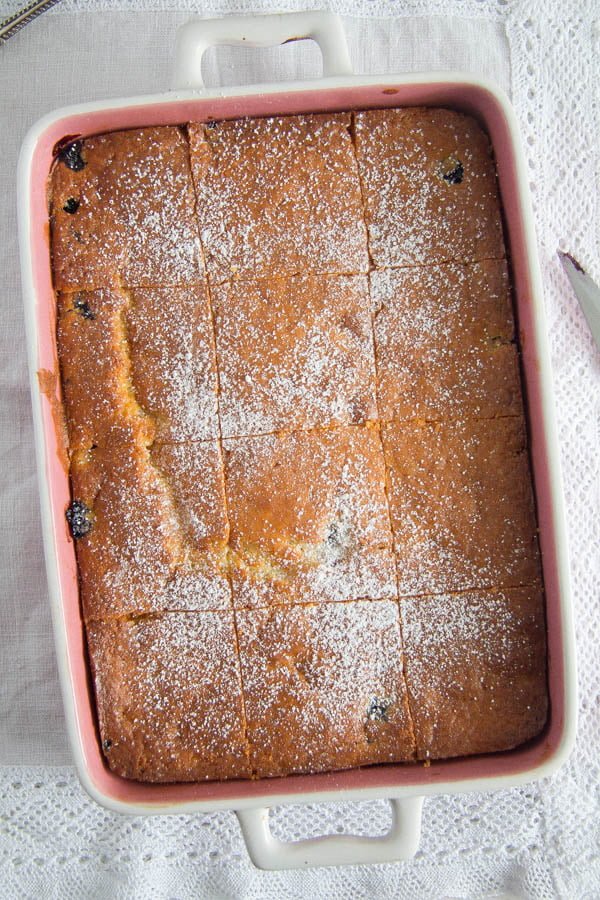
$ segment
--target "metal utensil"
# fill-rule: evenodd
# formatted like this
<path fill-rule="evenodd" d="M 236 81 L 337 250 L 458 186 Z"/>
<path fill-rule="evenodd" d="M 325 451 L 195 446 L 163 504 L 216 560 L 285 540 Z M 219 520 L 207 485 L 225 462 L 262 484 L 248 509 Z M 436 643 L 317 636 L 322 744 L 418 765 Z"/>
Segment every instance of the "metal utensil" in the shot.
<path fill-rule="evenodd" d="M 572 286 L 574 292 L 580 304 L 590 329 L 597 345 L 600 350 L 600 289 L 575 258 L 570 254 L 558 251 L 559 257 Z"/>
<path fill-rule="evenodd" d="M 0 23 L 0 45 L 16 34 L 19 30 L 56 4 L 61 0 L 37 0 L 37 2 L 32 2 Z"/>

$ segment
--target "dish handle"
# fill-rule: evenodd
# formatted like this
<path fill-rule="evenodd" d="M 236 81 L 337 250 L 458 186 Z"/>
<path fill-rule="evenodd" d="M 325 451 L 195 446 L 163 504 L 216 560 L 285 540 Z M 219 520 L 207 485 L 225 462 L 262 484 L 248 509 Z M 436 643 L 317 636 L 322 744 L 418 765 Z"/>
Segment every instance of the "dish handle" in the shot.
<path fill-rule="evenodd" d="M 220 45 L 235 45 L 257 47 L 267 47 L 304 39 L 312 39 L 319 45 L 323 58 L 323 77 L 349 75 L 353 72 L 342 22 L 338 15 L 323 11 L 306 11 L 302 12 L 253 16 L 229 16 L 217 19 L 192 19 L 177 31 L 175 71 L 173 89 L 202 91 L 205 87 L 201 71 L 202 56 L 209 47 Z"/>
<path fill-rule="evenodd" d="M 273 836 L 269 824 L 269 807 L 236 810 L 249 855 L 259 869 L 276 870 L 328 866 L 383 863 L 411 859 L 419 847 L 423 796 L 389 800 L 392 807 L 392 824 L 388 833 L 380 837 L 345 835 L 326 836 L 290 842 L 281 841 Z"/>

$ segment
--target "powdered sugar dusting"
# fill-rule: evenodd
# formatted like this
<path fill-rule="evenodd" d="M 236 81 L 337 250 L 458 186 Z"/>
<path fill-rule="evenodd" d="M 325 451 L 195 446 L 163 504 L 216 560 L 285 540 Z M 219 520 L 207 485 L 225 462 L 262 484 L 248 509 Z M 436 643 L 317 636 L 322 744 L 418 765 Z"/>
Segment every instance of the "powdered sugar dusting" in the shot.
<path fill-rule="evenodd" d="M 364 602 L 236 612 L 252 764 L 259 776 L 345 768 L 350 766 L 414 758 L 414 747 L 401 671 L 401 647 L 397 604 L 389 602 Z"/>
<path fill-rule="evenodd" d="M 384 426 L 383 435 L 390 487 L 389 491 L 396 552 L 400 595 L 439 593 L 486 586 L 527 584 L 535 581 L 539 575 L 535 514 L 525 444 L 524 424 L 520 419 L 503 418 L 498 420 L 456 422 L 449 424 L 397 424 Z"/>
<path fill-rule="evenodd" d="M 406 670 L 420 758 L 436 758 L 497 750 L 512 747 L 538 734 L 545 721 L 547 706 L 546 692 L 545 635 L 541 586 L 537 583 L 531 587 L 401 600 L 402 631 L 406 650 Z"/>
<path fill-rule="evenodd" d="M 357 165 L 349 132 L 350 115 L 297 116 L 213 123 L 211 128 L 196 124 L 188 125 L 201 238 L 210 282 L 218 283 L 237 277 L 259 277 L 305 273 L 358 273 L 367 271 L 368 261 L 365 225 L 363 219 Z"/>
<path fill-rule="evenodd" d="M 212 547 L 224 551 L 229 533 L 225 502 L 223 466 L 220 444 L 214 441 L 200 443 L 153 445 L 150 454 L 151 461 L 169 485 L 173 501 L 177 506 L 179 522 L 187 537 L 191 553 Z"/>
<path fill-rule="evenodd" d="M 249 773 L 242 707 L 240 677 L 232 615 L 227 613 L 170 614 L 121 621 L 110 624 L 94 622 L 89 624 L 88 633 L 93 667 L 96 674 L 96 691 L 103 745 L 107 759 L 112 768 L 124 776 L 153 781 L 184 781 L 245 776 Z"/>
<path fill-rule="evenodd" d="M 216 363 L 209 306 L 204 285 L 192 287 L 139 289 L 130 292 L 127 316 L 132 382 L 138 400 L 156 422 L 155 440 L 177 442 L 206 440 L 218 436 Z"/>
<path fill-rule="evenodd" d="M 366 428 L 339 428 L 323 431 L 269 435 L 250 439 L 224 441 L 226 486 L 231 528 L 232 574 L 235 606 L 239 607 L 286 603 L 396 597 L 391 534 L 385 496 L 384 462 L 377 430 Z"/>
<path fill-rule="evenodd" d="M 375 371 L 366 277 L 317 277 L 303 276 L 291 279 L 275 278 L 259 281 L 240 280 L 211 290 L 216 319 L 216 338 L 220 364 L 220 406 L 222 433 L 226 437 L 273 432 L 281 428 L 324 426 L 337 423 L 357 423 L 376 418 L 375 395 Z"/>
<path fill-rule="evenodd" d="M 377 266 L 400 266 L 423 265 L 453 260 L 467 261 L 503 257 L 504 252 L 495 169 L 487 137 L 474 120 L 450 110 L 415 108 L 358 112 L 355 116 L 355 131 L 359 166 L 364 192 L 371 258 Z M 443 178 L 450 159 L 462 165 L 464 172 L 460 182 L 453 183 Z"/>
<path fill-rule="evenodd" d="M 232 604 L 230 583 L 228 575 L 227 556 L 224 551 L 206 551 L 197 555 L 171 574 L 163 588 L 156 593 L 155 606 L 156 610 L 173 611 L 187 611 L 191 612 L 205 610 L 210 611 L 230 609 Z"/>
<path fill-rule="evenodd" d="M 63 290 L 91 289 L 117 283 L 127 286 L 194 284 L 204 279 L 197 225 L 194 215 L 194 198 L 186 139 L 177 127 L 160 127 L 111 133 L 84 140 L 81 154 L 86 166 L 74 172 L 58 160 L 52 172 L 52 202 L 51 209 L 53 266 L 56 288 Z M 65 211 L 64 206 L 69 199 L 75 200 L 78 206 L 73 214 Z"/>

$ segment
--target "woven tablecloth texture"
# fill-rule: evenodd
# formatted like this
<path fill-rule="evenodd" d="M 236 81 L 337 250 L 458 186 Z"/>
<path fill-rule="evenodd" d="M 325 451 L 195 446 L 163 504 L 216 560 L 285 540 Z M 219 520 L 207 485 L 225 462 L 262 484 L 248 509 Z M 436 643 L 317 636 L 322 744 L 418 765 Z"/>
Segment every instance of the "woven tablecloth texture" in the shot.
<path fill-rule="evenodd" d="M 573 252 L 600 283 L 599 183 L 600 179 L 600 12 L 596 0 L 342 0 L 330 3 L 295 0 L 279 6 L 275 0 L 197 0 L 66 0 L 0 47 L 0 587 L 0 898 L 178 898 L 448 898 L 556 898 L 595 900 L 600 896 L 600 481 L 600 357 L 556 257 L 558 246 Z M 567 765 L 551 779 L 510 791 L 431 798 L 425 801 L 421 848 L 413 862 L 282 873 L 259 872 L 249 862 L 234 813 L 134 818 L 108 813 L 85 796 L 70 764 L 56 673 L 41 542 L 16 234 L 16 159 L 27 128 L 44 113 L 73 102 L 165 90 L 170 83 L 175 29 L 190 16 L 294 10 L 327 7 L 343 15 L 355 71 L 363 73 L 456 69 L 490 77 L 511 94 L 524 137 L 542 264 L 568 522 L 579 667 L 579 725 L 576 749 Z M 220 49 L 207 54 L 205 73 L 210 85 L 266 81 L 320 73 L 317 47 L 306 42 L 265 51 Z M 385 801 L 298 807 L 274 811 L 271 828 L 283 839 L 339 832 L 384 833 L 391 819 Z M 0 0 L 0 19 L 21 6 L 20 0 Z"/>

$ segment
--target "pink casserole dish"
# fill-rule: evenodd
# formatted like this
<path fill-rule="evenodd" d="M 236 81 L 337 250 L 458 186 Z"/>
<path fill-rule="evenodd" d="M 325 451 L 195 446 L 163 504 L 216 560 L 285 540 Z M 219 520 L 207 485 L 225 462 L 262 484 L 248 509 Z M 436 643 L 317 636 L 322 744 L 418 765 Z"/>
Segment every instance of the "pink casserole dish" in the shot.
<path fill-rule="evenodd" d="M 506 97 L 490 85 L 458 73 L 353 77 L 341 23 L 333 14 L 311 13 L 192 21 L 179 30 L 175 90 L 164 94 L 85 104 L 48 114 L 31 129 L 20 152 L 19 175 L 21 258 L 45 549 L 57 651 L 69 737 L 81 781 L 92 797 L 112 810 L 143 815 L 202 811 L 231 808 L 238 814 L 251 857 L 259 867 L 273 868 L 396 860 L 412 856 L 418 847 L 422 798 L 431 794 L 505 788 L 549 775 L 566 759 L 574 740 L 576 711 L 575 667 L 566 548 L 551 385 L 540 278 L 524 160 L 519 145 L 516 120 Z M 448 106 L 475 116 L 489 132 L 495 153 L 511 264 L 523 364 L 546 599 L 550 715 L 542 736 L 513 751 L 421 765 L 385 765 L 334 773 L 252 781 L 159 785 L 128 781 L 112 773 L 105 765 L 98 734 L 79 603 L 75 554 L 63 513 L 70 499 L 60 427 L 60 396 L 55 339 L 55 306 L 50 265 L 46 184 L 55 146 L 64 140 L 118 129 L 216 119 L 413 105 Z M 316 39 L 324 56 L 324 77 L 314 81 L 209 90 L 203 87 L 200 71 L 201 56 L 210 45 L 228 43 L 265 46 L 302 38 Z M 271 836 L 268 824 L 269 806 L 283 803 L 365 799 L 387 797 L 393 804 L 393 829 L 383 838 L 336 836 L 285 845 Z"/>

